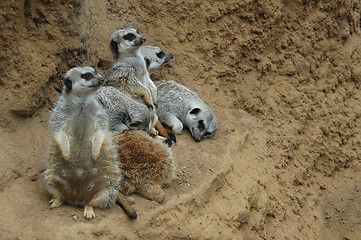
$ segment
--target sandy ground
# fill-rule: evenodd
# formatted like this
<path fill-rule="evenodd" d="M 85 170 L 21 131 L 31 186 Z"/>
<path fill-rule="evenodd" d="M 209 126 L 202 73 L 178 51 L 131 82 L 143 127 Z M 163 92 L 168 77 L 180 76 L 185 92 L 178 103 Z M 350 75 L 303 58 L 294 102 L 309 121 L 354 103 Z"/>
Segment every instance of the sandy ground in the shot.
<path fill-rule="evenodd" d="M 358 239 L 361 234 L 361 137 L 361 90 L 360 1 L 282 1 L 252 0 L 239 3 L 235 1 L 105 1 L 1 1 L 0 6 L 0 97 L 1 101 L 0 112 L 0 239 Z M 135 194 L 130 196 L 139 215 L 138 220 L 129 220 L 119 206 L 106 210 L 96 209 L 96 218 L 89 221 L 82 217 L 83 208 L 66 205 L 50 211 L 42 177 L 47 153 L 49 112 L 58 98 L 64 73 L 73 65 L 94 65 L 102 74 L 113 61 L 107 44 L 109 36 L 114 30 L 129 26 L 137 28 L 147 39 L 147 44 L 156 45 L 176 55 L 174 59 L 153 76 L 153 80 L 173 79 L 192 88 L 212 107 L 218 118 L 219 128 L 213 138 L 195 142 L 187 130 L 183 131 L 172 148 L 177 166 L 176 179 L 164 189 L 168 197 L 162 205 Z"/>

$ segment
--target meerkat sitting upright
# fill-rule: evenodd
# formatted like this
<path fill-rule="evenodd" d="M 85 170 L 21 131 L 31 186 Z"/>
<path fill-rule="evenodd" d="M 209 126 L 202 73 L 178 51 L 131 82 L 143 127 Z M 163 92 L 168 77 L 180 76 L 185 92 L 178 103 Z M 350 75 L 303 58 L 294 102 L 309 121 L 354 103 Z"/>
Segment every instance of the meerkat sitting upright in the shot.
<path fill-rule="evenodd" d="M 200 141 L 205 138 L 213 136 L 217 128 L 217 119 L 210 106 L 207 105 L 197 94 L 186 87 L 172 80 L 163 80 L 156 82 L 158 90 L 158 109 L 157 111 L 160 121 L 169 127 L 170 127 L 174 134 L 180 134 L 183 128 L 183 125 L 187 127 L 196 141 Z"/>
<path fill-rule="evenodd" d="M 88 219 L 95 217 L 93 208 L 97 207 L 102 209 L 112 207 L 117 200 L 123 207 L 128 215 L 133 218 L 136 218 L 136 213 L 125 201 L 123 196 L 119 191 L 122 174 L 117 162 L 117 154 L 112 142 L 112 135 L 108 128 L 108 121 L 106 112 L 95 99 L 95 92 L 98 88 L 101 82 L 101 77 L 92 67 L 77 67 L 69 70 L 65 76 L 63 92 L 58 101 L 50 116 L 51 138 L 47 168 L 44 174 L 47 190 L 53 198 L 50 200 L 51 208 L 55 208 L 60 206 L 65 202 L 76 205 L 84 206 L 84 217 Z"/>
<path fill-rule="evenodd" d="M 158 47 L 154 46 L 144 46 L 140 47 L 141 56 L 143 56 L 149 75 L 152 75 L 153 72 L 169 62 L 174 56 L 174 54 L 165 51 Z"/>
<path fill-rule="evenodd" d="M 124 177 L 120 187 L 120 191 L 125 194 L 136 192 L 151 200 L 157 201 L 158 203 L 162 203 L 166 196 L 161 187 L 162 184 L 169 183 L 174 178 L 175 170 L 175 166 L 172 153 L 165 143 L 156 138 L 153 138 L 143 131 L 139 130 L 126 130 L 119 133 L 114 136 L 114 141 L 116 144 L 118 152 L 118 161 Z"/>
<path fill-rule="evenodd" d="M 151 119 L 149 125 L 149 132 L 154 135 L 158 135 L 155 126 L 158 119 L 156 114 L 157 94 L 157 90 L 155 85 L 150 78 L 143 59 L 139 52 L 139 47 L 145 42 L 145 38 L 138 33 L 136 29 L 130 28 L 115 31 L 110 37 L 110 45 L 114 58 L 114 62 L 111 68 L 107 72 L 105 76 L 105 85 L 115 87 L 135 99 L 138 99 L 146 104 L 151 114 Z"/>
<path fill-rule="evenodd" d="M 148 132 L 153 136 L 159 133 L 168 139 L 168 143 L 175 140 L 174 135 L 170 135 L 168 131 L 162 126 L 158 119 L 156 111 L 157 103 L 157 88 L 150 78 L 143 58 L 139 50 L 140 46 L 145 42 L 145 38 L 140 35 L 136 29 L 130 28 L 118 30 L 111 34 L 110 39 L 110 47 L 114 58 L 114 62 L 111 68 L 107 72 L 105 76 L 105 85 L 116 87 L 124 93 L 144 103 L 148 108 L 150 112 L 150 118 Z"/>

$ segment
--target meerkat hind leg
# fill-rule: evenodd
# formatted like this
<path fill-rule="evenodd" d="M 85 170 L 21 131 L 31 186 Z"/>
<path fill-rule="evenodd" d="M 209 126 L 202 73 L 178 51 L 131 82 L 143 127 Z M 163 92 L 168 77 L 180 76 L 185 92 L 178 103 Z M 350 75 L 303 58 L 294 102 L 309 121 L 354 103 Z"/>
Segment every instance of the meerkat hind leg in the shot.
<path fill-rule="evenodd" d="M 146 198 L 150 200 L 153 200 L 159 203 L 162 203 L 164 200 L 166 196 L 165 192 L 161 189 L 159 185 L 153 184 L 145 184 L 145 185 L 138 187 L 137 191 Z"/>
<path fill-rule="evenodd" d="M 171 128 L 171 131 L 175 134 L 181 134 L 181 133 L 183 129 L 183 124 L 176 116 L 169 114 L 163 114 L 161 118 L 162 119 L 162 123 L 167 126 Z"/>
<path fill-rule="evenodd" d="M 117 200 L 116 201 L 122 208 L 127 215 L 128 216 L 132 219 L 136 219 L 137 218 L 137 214 L 135 210 L 133 208 L 129 203 L 125 197 L 120 191 L 117 196 Z"/>

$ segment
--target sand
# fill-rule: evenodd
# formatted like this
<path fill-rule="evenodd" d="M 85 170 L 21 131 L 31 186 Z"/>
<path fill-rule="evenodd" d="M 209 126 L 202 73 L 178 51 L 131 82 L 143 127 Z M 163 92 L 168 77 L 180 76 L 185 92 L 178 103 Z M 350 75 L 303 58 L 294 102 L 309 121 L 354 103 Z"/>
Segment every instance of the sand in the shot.
<path fill-rule="evenodd" d="M 340 1 L 275 0 L 223 1 L 168 1 L 164 0 L 148 1 L 67 1 L 27 1 L 0 1 L 0 164 L 0 239 L 358 239 L 361 234 L 361 137 L 361 89 L 360 1 Z M 138 220 L 130 220 L 119 206 L 106 210 L 95 209 L 97 217 L 89 221 L 82 217 L 83 208 L 67 205 L 50 210 L 42 176 L 45 166 L 48 143 L 48 115 L 58 98 L 65 72 L 72 66 L 94 66 L 103 74 L 113 61 L 108 44 L 110 34 L 118 28 L 135 27 L 147 40 L 146 45 L 155 45 L 175 54 L 175 58 L 152 76 L 153 80 L 173 79 L 193 89 L 211 106 L 218 118 L 218 129 L 214 137 L 196 143 L 186 128 L 177 138 L 177 142 L 172 148 L 177 166 L 176 179 L 164 189 L 167 195 L 164 203 L 159 204 L 132 193 L 138 215 Z"/>

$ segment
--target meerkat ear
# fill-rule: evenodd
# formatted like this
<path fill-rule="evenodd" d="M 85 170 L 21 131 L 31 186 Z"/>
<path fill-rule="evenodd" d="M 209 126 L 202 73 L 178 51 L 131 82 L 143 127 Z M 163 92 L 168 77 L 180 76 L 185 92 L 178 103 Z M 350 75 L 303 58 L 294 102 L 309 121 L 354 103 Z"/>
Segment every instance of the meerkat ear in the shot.
<path fill-rule="evenodd" d="M 190 114 L 196 114 L 200 112 L 202 110 L 198 108 L 193 108 L 190 112 Z"/>
<path fill-rule="evenodd" d="M 118 46 L 117 41 L 116 43 L 113 39 L 110 44 L 112 49 L 117 52 L 118 52 Z"/>
<path fill-rule="evenodd" d="M 150 60 L 148 58 L 144 58 L 146 65 L 147 68 L 149 68 L 150 64 Z"/>
<path fill-rule="evenodd" d="M 64 84 L 68 90 L 71 90 L 72 88 L 72 81 L 69 79 L 71 78 L 67 78 L 64 80 Z"/>

